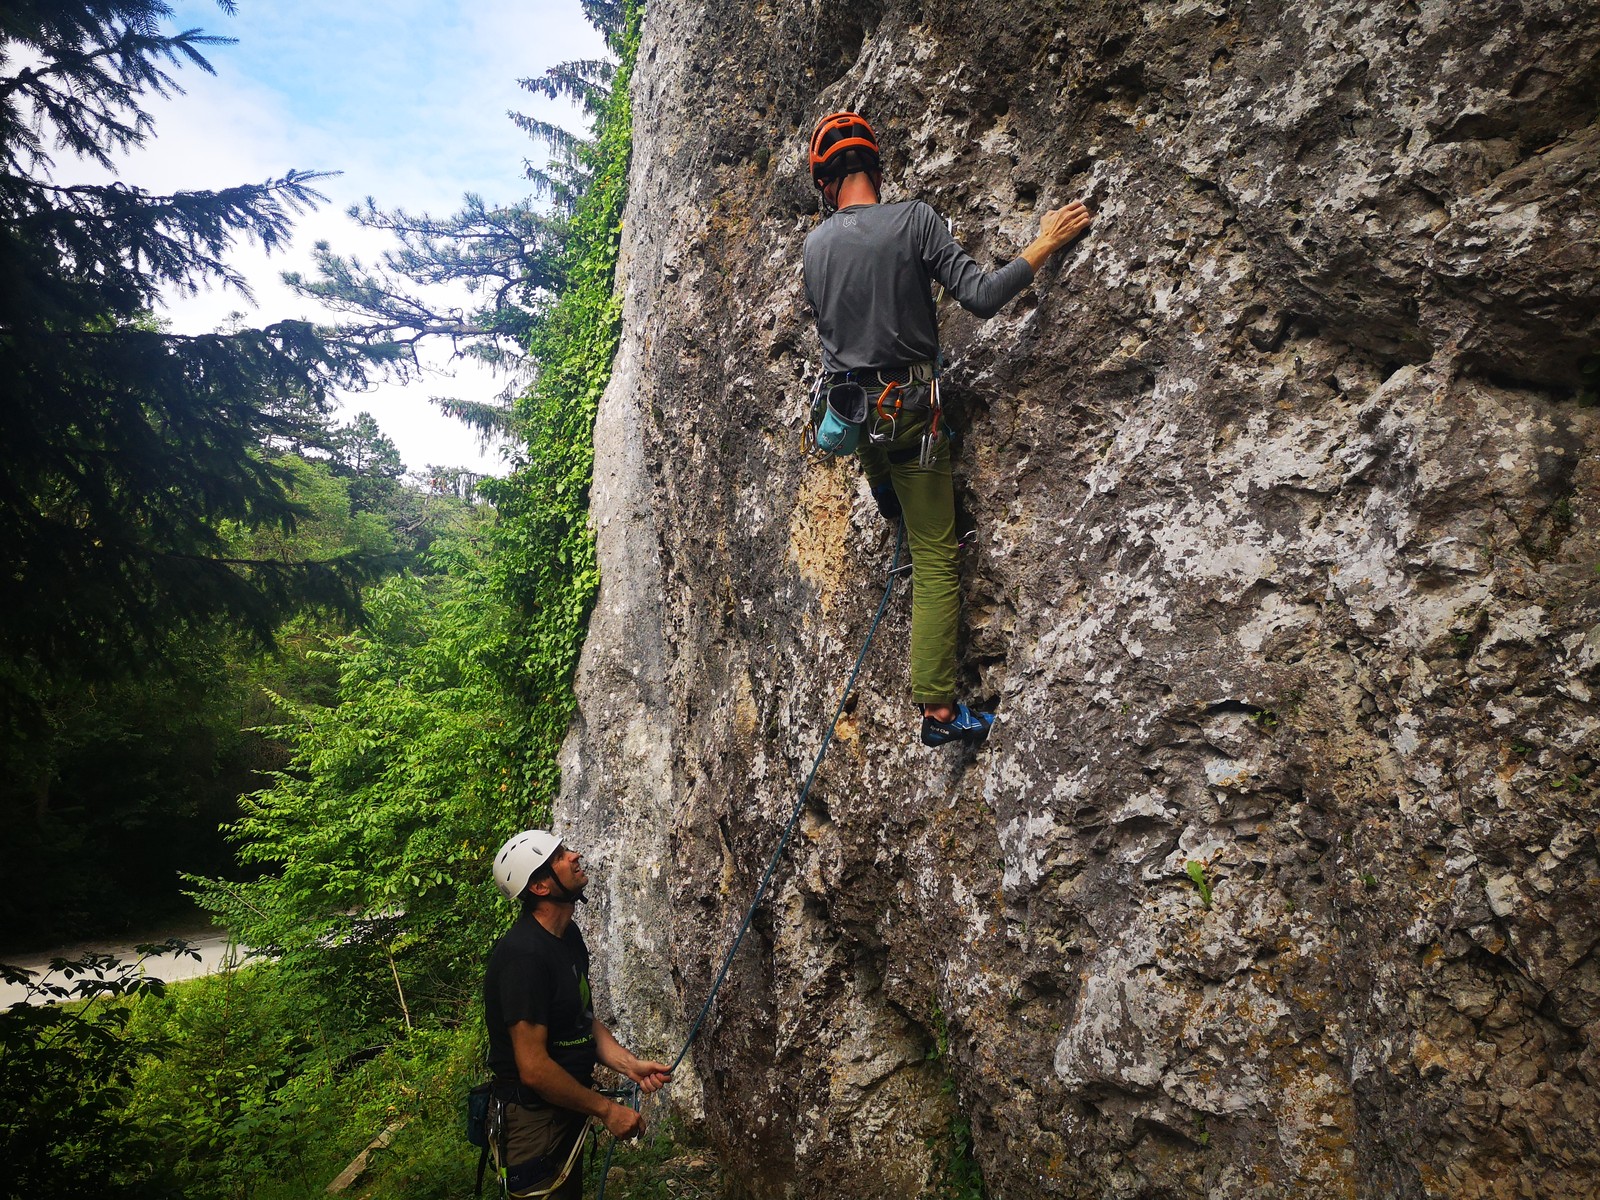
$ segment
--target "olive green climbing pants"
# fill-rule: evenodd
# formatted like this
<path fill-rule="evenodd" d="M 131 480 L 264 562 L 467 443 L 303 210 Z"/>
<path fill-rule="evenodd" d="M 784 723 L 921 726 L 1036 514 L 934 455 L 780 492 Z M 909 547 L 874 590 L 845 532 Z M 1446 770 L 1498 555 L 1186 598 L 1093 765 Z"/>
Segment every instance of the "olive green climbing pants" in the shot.
<path fill-rule="evenodd" d="M 910 662 L 912 698 L 917 704 L 955 704 L 956 645 L 959 614 L 959 584 L 950 439 L 942 434 L 931 462 L 926 466 L 919 465 L 918 452 L 928 416 L 924 415 L 918 419 L 902 421 L 892 442 L 863 443 L 857 453 L 870 486 L 877 487 L 885 478 L 891 481 L 900 504 L 912 561 L 912 620 Z"/>

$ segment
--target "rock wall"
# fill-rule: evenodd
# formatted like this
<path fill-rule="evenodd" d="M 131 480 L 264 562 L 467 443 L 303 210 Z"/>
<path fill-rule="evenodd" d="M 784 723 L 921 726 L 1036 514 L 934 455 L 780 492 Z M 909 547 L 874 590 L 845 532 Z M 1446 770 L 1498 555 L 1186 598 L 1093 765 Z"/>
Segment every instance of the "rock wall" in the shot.
<path fill-rule="evenodd" d="M 796 265 L 817 214 L 800 147 L 819 114 L 857 106 L 886 140 L 887 196 L 929 199 L 980 259 L 1002 262 L 1027 242 L 1043 209 L 1083 195 L 1100 211 L 1095 230 L 992 322 L 946 313 L 947 391 L 968 430 L 957 479 L 965 523 L 963 689 L 998 703 L 1005 723 L 977 755 L 915 746 L 905 664 L 907 601 L 895 600 L 792 847 L 676 1093 L 750 1197 L 907 1196 L 930 1190 L 962 1121 L 992 1197 L 1592 1197 L 1600 1192 L 1600 773 L 1600 469 L 1593 454 L 1600 425 L 1600 8 L 1566 0 L 974 3 L 967 0 L 651 0 L 636 87 L 636 149 L 624 244 L 625 345 L 599 420 L 595 508 L 604 580 L 579 683 L 583 714 L 568 743 L 565 824 L 599 865 L 605 999 L 627 1035 L 655 1052 L 675 1051 L 771 850 L 874 609 L 893 542 L 853 469 L 799 453 L 806 378 L 817 353 Z"/>

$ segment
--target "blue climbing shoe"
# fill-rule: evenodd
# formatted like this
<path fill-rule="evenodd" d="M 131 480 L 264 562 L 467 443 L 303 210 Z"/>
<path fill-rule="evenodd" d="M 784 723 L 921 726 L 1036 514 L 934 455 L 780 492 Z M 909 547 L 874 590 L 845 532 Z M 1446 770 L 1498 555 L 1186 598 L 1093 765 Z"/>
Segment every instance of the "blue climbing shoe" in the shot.
<path fill-rule="evenodd" d="M 955 706 L 956 711 L 950 720 L 944 722 L 924 714 L 921 726 L 920 740 L 924 745 L 932 747 L 941 746 L 953 742 L 960 742 L 974 746 L 981 745 L 989 734 L 995 718 L 993 714 L 973 711 L 963 702 Z"/>

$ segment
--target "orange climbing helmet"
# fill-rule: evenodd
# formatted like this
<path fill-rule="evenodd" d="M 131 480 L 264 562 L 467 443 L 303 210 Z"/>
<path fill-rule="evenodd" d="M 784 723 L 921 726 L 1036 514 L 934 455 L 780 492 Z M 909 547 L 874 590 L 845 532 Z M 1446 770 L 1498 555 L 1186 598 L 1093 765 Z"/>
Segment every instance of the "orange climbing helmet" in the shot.
<path fill-rule="evenodd" d="M 856 112 L 842 111 L 827 115 L 816 124 L 810 140 L 810 165 L 813 181 L 819 189 L 827 182 L 840 178 L 854 170 L 878 170 L 880 163 L 880 153 L 877 138 L 870 124 Z M 849 153 L 853 151 L 865 156 L 868 160 L 865 166 L 857 165 L 859 158 L 851 162 Z"/>

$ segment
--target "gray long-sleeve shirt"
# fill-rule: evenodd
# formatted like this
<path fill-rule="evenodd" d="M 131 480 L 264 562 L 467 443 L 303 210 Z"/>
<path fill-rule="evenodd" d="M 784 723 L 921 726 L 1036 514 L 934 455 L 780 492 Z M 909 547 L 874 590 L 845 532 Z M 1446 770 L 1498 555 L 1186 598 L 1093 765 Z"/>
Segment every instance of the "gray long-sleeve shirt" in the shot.
<path fill-rule="evenodd" d="M 893 368 L 936 358 L 939 348 L 933 282 L 940 283 L 963 307 L 983 318 L 990 317 L 1032 281 L 1032 267 L 1020 257 L 989 273 L 961 249 L 933 209 L 920 199 L 891 204 L 855 205 L 836 212 L 807 236 L 803 255 L 806 293 L 816 315 L 826 371 Z"/>

